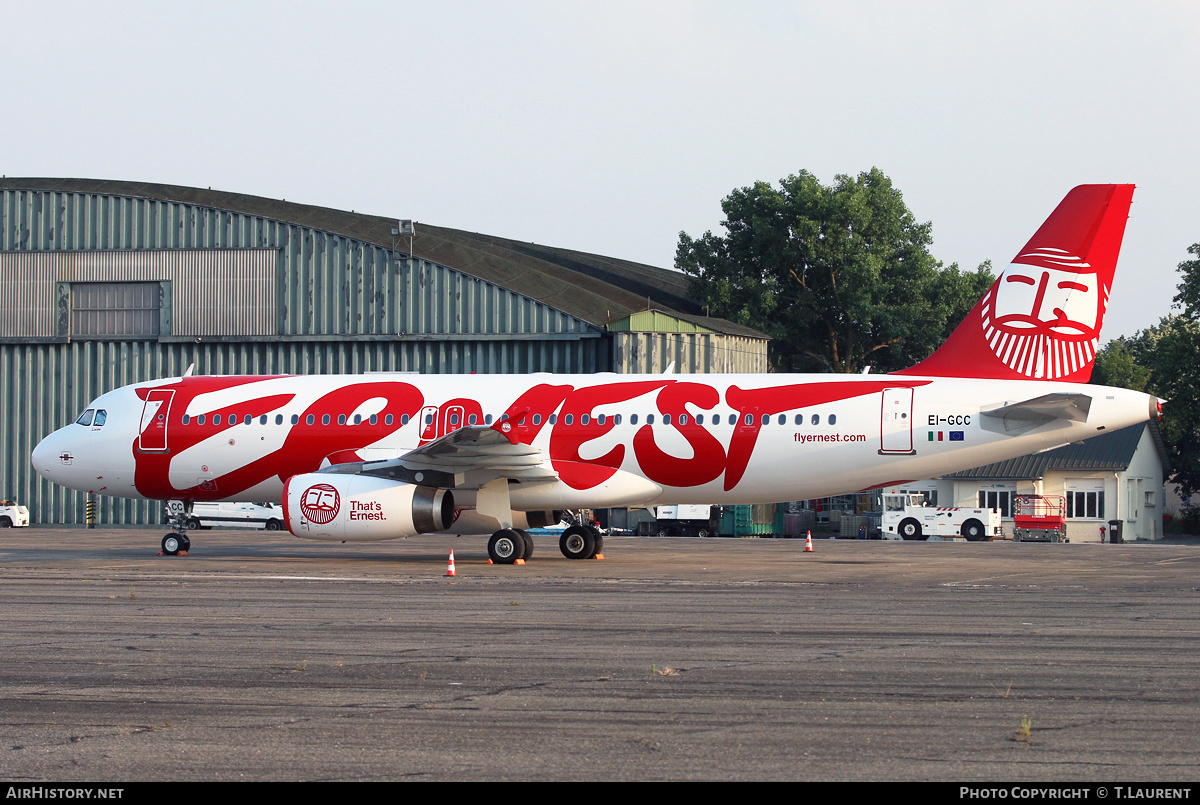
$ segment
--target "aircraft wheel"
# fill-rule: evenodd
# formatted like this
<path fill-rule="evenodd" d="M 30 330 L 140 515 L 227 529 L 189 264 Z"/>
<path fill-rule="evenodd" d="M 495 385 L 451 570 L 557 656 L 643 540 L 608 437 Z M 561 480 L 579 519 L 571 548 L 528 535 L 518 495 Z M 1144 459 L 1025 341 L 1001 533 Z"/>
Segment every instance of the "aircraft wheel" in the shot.
<path fill-rule="evenodd" d="M 529 561 L 533 555 L 534 547 L 534 541 L 527 531 L 520 529 L 512 529 L 515 531 L 521 536 L 524 541 L 525 546 L 524 551 L 521 557 L 524 561 Z"/>
<path fill-rule="evenodd" d="M 971 519 L 963 523 L 961 530 L 961 535 L 969 541 L 979 541 L 983 540 L 985 534 L 985 530 L 983 525 L 979 520 Z"/>
<path fill-rule="evenodd" d="M 185 550 L 182 543 L 181 537 L 173 532 L 164 536 L 161 543 L 162 550 L 165 555 L 176 556 L 181 550 Z"/>
<path fill-rule="evenodd" d="M 898 532 L 904 540 L 923 540 L 921 524 L 916 520 L 912 518 L 907 518 L 900 523 L 898 527 Z"/>
<path fill-rule="evenodd" d="M 488 554 L 494 564 L 514 564 L 518 559 L 522 559 L 526 549 L 525 541 L 520 532 L 514 529 L 501 529 L 493 534 L 488 543 Z"/>
<path fill-rule="evenodd" d="M 596 534 L 595 537 L 595 547 L 593 552 L 593 556 L 600 554 L 603 552 L 604 539 L 602 535 Z"/>
<path fill-rule="evenodd" d="M 186 534 L 180 534 L 179 538 L 181 545 L 180 550 L 184 552 L 190 551 L 190 540 Z"/>
<path fill-rule="evenodd" d="M 579 526 L 571 526 L 564 531 L 560 538 L 560 550 L 567 559 L 590 559 L 596 554 L 596 537 L 590 528 Z"/>

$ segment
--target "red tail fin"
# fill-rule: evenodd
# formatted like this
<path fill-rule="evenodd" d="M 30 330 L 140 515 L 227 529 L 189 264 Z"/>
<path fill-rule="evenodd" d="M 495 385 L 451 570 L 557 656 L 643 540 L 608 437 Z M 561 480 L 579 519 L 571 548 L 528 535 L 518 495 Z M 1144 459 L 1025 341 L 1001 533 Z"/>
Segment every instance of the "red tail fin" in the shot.
<path fill-rule="evenodd" d="M 1085 185 L 1073 188 L 941 348 L 925 361 L 896 374 L 1012 379 L 1046 379 L 1086 383 L 1090 377 L 1134 187 L 1130 185 Z"/>

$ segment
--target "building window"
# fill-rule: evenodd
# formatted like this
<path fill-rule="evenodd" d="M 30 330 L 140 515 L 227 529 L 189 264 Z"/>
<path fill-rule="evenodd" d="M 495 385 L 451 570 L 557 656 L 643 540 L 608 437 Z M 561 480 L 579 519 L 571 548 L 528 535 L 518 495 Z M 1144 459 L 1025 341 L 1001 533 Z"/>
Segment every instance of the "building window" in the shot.
<path fill-rule="evenodd" d="M 162 333 L 163 283 L 157 282 L 69 282 L 70 314 L 70 336 L 76 338 L 123 339 L 157 338 Z"/>
<path fill-rule="evenodd" d="M 1079 479 L 1077 480 L 1068 480 L 1066 486 L 1066 517 L 1074 519 L 1088 519 L 1101 520 L 1105 519 L 1105 497 L 1103 480 L 1097 479 Z"/>
<path fill-rule="evenodd" d="M 1011 489 L 1002 489 L 998 488 L 982 489 L 978 492 L 979 508 L 999 509 L 1003 518 L 1007 519 L 1012 517 L 1012 504 L 1015 491 L 1015 487 Z"/>

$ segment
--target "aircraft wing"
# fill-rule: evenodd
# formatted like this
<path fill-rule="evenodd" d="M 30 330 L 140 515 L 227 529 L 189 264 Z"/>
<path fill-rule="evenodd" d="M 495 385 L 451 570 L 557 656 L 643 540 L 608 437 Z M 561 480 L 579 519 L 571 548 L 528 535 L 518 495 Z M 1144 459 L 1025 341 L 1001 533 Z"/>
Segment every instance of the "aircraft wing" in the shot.
<path fill-rule="evenodd" d="M 1045 395 L 1014 403 L 1005 403 L 981 412 L 981 426 L 986 429 L 1004 433 L 1017 434 L 1056 421 L 1087 422 L 1092 399 L 1089 395 L 1080 393 L 1057 393 Z"/>
<path fill-rule="evenodd" d="M 531 483 L 556 480 L 559 476 L 551 467 L 547 457 L 542 450 L 531 445 L 518 442 L 493 427 L 468 426 L 460 428 L 444 436 L 395 458 L 385 460 L 337 464 L 326 468 L 321 472 L 341 474 L 362 474 L 414 484 L 451 489 L 479 489 L 498 478 Z"/>

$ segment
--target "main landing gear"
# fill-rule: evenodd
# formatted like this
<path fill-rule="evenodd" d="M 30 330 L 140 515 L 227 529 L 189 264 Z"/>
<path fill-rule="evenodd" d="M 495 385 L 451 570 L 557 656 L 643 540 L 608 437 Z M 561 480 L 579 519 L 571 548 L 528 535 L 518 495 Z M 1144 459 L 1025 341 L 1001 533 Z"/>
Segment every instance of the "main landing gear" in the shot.
<path fill-rule="evenodd" d="M 526 561 L 532 556 L 534 545 L 532 537 L 525 530 L 513 528 L 507 528 L 495 532 L 490 539 L 488 545 L 489 558 L 495 564 L 511 564 Z"/>
<path fill-rule="evenodd" d="M 523 529 L 510 528 L 497 531 L 489 538 L 488 551 L 490 560 L 495 564 L 516 564 L 519 560 L 528 561 L 533 554 L 534 544 L 532 537 Z M 603 545 L 603 536 L 593 526 L 576 524 L 565 529 L 559 541 L 559 547 L 564 556 L 570 559 L 590 559 L 602 553 Z"/>
<path fill-rule="evenodd" d="M 199 522 L 192 515 L 193 501 L 169 501 L 167 506 L 168 522 L 173 531 L 165 535 L 161 542 L 161 555 L 173 556 L 186 555 L 190 549 L 190 541 L 185 532 L 190 528 L 199 527 Z"/>
<path fill-rule="evenodd" d="M 559 544 L 560 550 L 567 559 L 590 559 L 603 552 L 603 537 L 598 530 L 589 525 L 577 524 L 564 530 L 560 538 Z"/>

